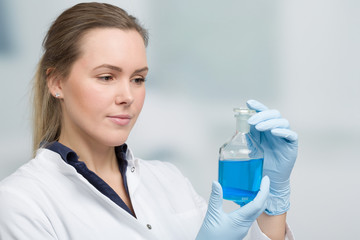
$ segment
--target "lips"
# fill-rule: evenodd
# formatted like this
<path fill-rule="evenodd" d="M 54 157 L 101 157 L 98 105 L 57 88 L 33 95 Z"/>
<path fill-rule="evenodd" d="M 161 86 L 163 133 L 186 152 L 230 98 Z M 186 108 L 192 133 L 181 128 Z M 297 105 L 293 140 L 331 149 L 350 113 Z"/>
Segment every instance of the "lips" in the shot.
<path fill-rule="evenodd" d="M 117 125 L 124 126 L 130 123 L 130 122 L 132 118 L 130 115 L 116 115 L 112 116 L 108 116 L 109 120 L 116 124 Z"/>

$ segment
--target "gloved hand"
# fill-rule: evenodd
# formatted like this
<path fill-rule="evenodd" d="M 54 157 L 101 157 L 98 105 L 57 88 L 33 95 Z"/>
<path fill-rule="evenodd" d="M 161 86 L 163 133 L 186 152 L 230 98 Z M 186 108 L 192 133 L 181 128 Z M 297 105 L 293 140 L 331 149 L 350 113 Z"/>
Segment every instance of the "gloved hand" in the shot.
<path fill-rule="evenodd" d="M 242 207 L 230 213 L 225 213 L 222 209 L 222 205 L 223 197 L 221 185 L 218 182 L 214 181 L 212 187 L 212 192 L 209 201 L 208 209 L 202 226 L 197 236 L 196 240 L 220 240 L 224 239 L 229 240 L 239 240 L 245 237 L 250 227 L 260 214 L 263 213 L 266 206 L 266 202 L 269 192 L 269 186 L 270 184 L 269 179 L 266 175 L 262 180 L 260 190 L 254 200 Z"/>
<path fill-rule="evenodd" d="M 297 157 L 298 143 L 298 137 L 296 133 L 289 129 L 289 122 L 280 115 L 279 111 L 269 109 L 258 101 L 252 100 L 247 101 L 247 106 L 251 109 L 256 110 L 258 113 L 252 116 L 247 122 L 251 125 L 250 130 L 250 134 L 254 140 L 258 142 L 264 151 L 264 158 L 263 175 L 269 176 L 271 182 L 270 187 L 270 192 L 266 210 L 264 211 L 269 215 L 279 215 L 288 211 L 290 204 L 290 175 Z"/>

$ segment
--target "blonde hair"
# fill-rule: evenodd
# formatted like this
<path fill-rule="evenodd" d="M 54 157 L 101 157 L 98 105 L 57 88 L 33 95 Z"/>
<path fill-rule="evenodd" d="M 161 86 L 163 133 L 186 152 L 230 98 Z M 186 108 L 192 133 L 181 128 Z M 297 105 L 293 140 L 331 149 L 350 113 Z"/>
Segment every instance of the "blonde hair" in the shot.
<path fill-rule="evenodd" d="M 117 28 L 123 30 L 136 30 L 142 37 L 146 47 L 148 42 L 148 35 L 146 30 L 140 25 L 135 17 L 127 14 L 127 12 L 120 8 L 106 3 L 80 3 L 66 10 L 54 21 L 46 35 L 43 42 L 44 53 L 38 65 L 33 84 L 33 154 L 35 155 L 37 149 L 47 143 L 58 140 L 61 132 L 61 121 L 62 117 L 61 106 L 59 100 L 53 97 L 48 89 L 47 82 L 48 77 L 55 77 L 66 78 L 70 72 L 72 65 L 76 61 L 80 54 L 80 42 L 83 35 L 90 30 L 96 28 Z"/>

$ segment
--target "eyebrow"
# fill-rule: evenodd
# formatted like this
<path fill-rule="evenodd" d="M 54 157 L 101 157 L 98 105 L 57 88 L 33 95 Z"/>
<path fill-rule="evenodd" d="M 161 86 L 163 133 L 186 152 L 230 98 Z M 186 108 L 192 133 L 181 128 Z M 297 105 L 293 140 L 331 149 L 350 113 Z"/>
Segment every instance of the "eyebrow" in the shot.
<path fill-rule="evenodd" d="M 101 68 L 108 68 L 112 70 L 119 71 L 117 72 L 122 72 L 122 69 L 116 66 L 115 66 L 108 64 L 102 64 L 102 65 L 95 67 L 94 70 Z"/>
<path fill-rule="evenodd" d="M 95 67 L 94 70 L 101 68 L 106 68 L 120 72 L 122 72 L 122 69 L 119 67 L 113 65 L 107 64 L 102 64 L 102 65 Z M 143 67 L 143 68 L 135 70 L 133 74 L 137 74 L 141 72 L 148 71 L 148 67 Z"/>
<path fill-rule="evenodd" d="M 146 71 L 148 71 L 148 67 L 144 67 L 140 69 L 134 71 L 134 74 L 136 74 Z"/>

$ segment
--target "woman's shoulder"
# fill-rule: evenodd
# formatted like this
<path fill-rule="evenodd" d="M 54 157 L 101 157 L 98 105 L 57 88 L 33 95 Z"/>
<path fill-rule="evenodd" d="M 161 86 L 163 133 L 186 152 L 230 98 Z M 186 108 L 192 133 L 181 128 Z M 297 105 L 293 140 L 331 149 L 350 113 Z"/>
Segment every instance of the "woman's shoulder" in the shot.
<path fill-rule="evenodd" d="M 46 171 L 42 163 L 42 154 L 36 156 L 36 157 L 23 165 L 12 174 L 4 179 L 0 183 L 0 239 L 3 233 L 6 236 L 17 236 L 16 238 L 26 237 L 25 233 L 37 234 L 31 237 L 34 237 L 40 234 L 42 228 L 51 229 L 51 225 L 45 215 L 44 206 L 46 203 L 46 191 L 45 191 L 47 184 L 44 176 Z M 44 231 L 44 234 L 50 234 L 48 231 Z"/>
<path fill-rule="evenodd" d="M 36 156 L 31 160 L 20 167 L 13 173 L 4 179 L 0 183 L 0 201 L 7 196 L 19 195 L 26 196 L 31 196 L 35 194 L 37 189 L 41 188 L 49 180 L 49 176 L 53 175 L 54 170 L 59 168 L 59 162 L 55 153 L 45 149 L 39 149 Z"/>
<path fill-rule="evenodd" d="M 20 167 L 14 172 L 10 175 L 3 179 L 0 183 L 0 191 L 5 190 L 3 189 L 15 188 L 23 186 L 31 183 L 35 180 L 37 175 L 34 173 L 38 171 L 37 166 L 37 162 L 35 158 L 34 158 Z"/>
<path fill-rule="evenodd" d="M 38 193 L 37 188 L 39 188 L 39 180 L 37 176 L 34 172 L 36 170 L 34 162 L 35 159 L 33 159 L 23 165 L 13 173 L 9 176 L 4 179 L 0 182 L 0 205 L 1 219 L 4 219 L 3 215 L 8 217 L 14 213 L 14 209 L 19 209 L 25 206 L 29 207 L 33 201 L 31 199 L 35 197 Z"/>

